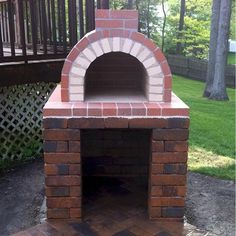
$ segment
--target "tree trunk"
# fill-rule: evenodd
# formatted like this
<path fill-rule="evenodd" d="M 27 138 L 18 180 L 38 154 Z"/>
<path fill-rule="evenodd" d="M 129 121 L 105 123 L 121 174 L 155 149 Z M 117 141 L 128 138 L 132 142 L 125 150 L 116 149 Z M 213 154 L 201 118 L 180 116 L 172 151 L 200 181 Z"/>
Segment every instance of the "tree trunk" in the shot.
<path fill-rule="evenodd" d="M 133 9 L 133 0 L 128 0 L 128 9 Z"/>
<path fill-rule="evenodd" d="M 148 0 L 147 13 L 147 35 L 149 39 L 150 37 L 150 0 Z"/>
<path fill-rule="evenodd" d="M 182 31 L 184 26 L 184 22 L 185 8 L 186 3 L 185 0 L 181 0 L 180 16 L 179 23 L 179 27 L 177 35 L 177 39 L 181 39 L 182 35 Z M 176 48 L 176 52 L 177 54 L 181 54 L 182 48 L 181 42 L 177 42 Z"/>
<path fill-rule="evenodd" d="M 162 51 L 164 51 L 165 37 L 165 33 L 166 19 L 166 13 L 165 9 L 164 0 L 162 0 L 162 9 L 164 16 L 163 20 L 162 33 Z"/>
<path fill-rule="evenodd" d="M 207 71 L 206 84 L 205 89 L 203 95 L 205 97 L 209 97 L 211 93 L 214 78 L 215 70 L 216 51 L 217 45 L 217 40 L 219 24 L 220 10 L 220 5 L 221 0 L 213 0 L 212 8 L 211 25 L 210 43 L 209 48 L 209 54 Z"/>
<path fill-rule="evenodd" d="M 109 9 L 109 0 L 100 0 L 100 3 L 101 9 Z"/>
<path fill-rule="evenodd" d="M 225 78 L 225 74 L 227 62 L 228 48 L 228 47 L 229 30 L 230 26 L 231 6 L 232 4 L 231 0 L 223 0 L 225 1 L 221 1 L 220 12 L 218 37 L 217 40 L 216 57 L 215 68 L 215 72 L 212 89 L 209 99 L 220 100 L 228 100 L 228 96 L 226 91 Z"/>

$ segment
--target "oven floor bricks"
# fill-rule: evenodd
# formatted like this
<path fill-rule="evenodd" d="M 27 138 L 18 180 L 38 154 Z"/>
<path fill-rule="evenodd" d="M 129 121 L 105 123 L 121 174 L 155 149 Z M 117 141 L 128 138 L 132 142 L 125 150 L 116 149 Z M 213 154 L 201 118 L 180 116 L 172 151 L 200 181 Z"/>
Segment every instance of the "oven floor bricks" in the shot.
<path fill-rule="evenodd" d="M 185 202 L 186 184 L 188 137 L 189 117 L 164 117 L 148 118 L 102 117 L 87 118 L 79 117 L 44 117 L 43 123 L 44 129 L 43 133 L 44 143 L 45 176 L 47 212 L 47 219 L 82 219 L 83 214 L 82 209 L 81 150 L 81 129 L 120 129 L 124 128 L 147 129 L 151 131 L 151 151 L 149 167 L 149 179 L 148 210 L 150 219 L 155 219 L 167 221 L 179 221 L 183 220 Z"/>

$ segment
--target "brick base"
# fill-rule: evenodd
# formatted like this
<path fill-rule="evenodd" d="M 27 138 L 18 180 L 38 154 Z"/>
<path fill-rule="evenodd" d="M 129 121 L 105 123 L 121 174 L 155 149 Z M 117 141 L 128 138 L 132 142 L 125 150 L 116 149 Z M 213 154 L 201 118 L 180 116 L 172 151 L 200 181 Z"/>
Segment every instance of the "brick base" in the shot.
<path fill-rule="evenodd" d="M 69 218 L 81 219 L 82 215 L 81 196 L 81 147 L 80 143 L 81 135 L 81 129 L 119 129 L 123 128 L 128 129 L 148 129 L 151 136 L 150 145 L 149 179 L 148 207 L 150 219 L 156 219 L 170 221 L 181 221 L 183 217 L 184 213 L 186 186 L 188 135 L 189 119 L 186 117 L 178 118 L 176 117 L 158 118 L 88 118 L 74 117 L 76 118 L 44 118 L 44 128 L 43 135 L 44 141 L 45 179 L 47 203 L 47 215 L 48 219 L 71 219 Z"/>

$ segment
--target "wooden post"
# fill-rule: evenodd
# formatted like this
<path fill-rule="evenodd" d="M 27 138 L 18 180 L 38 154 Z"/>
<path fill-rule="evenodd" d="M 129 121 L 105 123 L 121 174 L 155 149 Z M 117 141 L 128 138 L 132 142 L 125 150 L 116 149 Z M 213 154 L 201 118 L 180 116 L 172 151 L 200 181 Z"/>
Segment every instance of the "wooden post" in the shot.
<path fill-rule="evenodd" d="M 15 0 L 14 2 L 15 14 L 15 28 L 16 40 L 15 38 L 16 47 L 20 48 L 22 47 L 22 43 L 20 31 L 20 24 L 19 9 L 19 0 Z"/>

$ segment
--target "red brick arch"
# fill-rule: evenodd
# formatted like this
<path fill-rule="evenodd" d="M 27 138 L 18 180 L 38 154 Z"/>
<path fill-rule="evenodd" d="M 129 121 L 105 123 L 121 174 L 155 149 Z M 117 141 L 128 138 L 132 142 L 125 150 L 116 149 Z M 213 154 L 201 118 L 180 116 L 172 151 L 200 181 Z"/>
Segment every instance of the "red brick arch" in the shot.
<path fill-rule="evenodd" d="M 148 77 L 148 89 L 149 93 L 147 98 L 149 102 L 170 102 L 171 98 L 171 86 L 172 76 L 166 59 L 159 47 L 158 47 L 149 39 L 140 33 L 128 30 L 118 29 L 107 29 L 105 30 L 95 30 L 85 35 L 73 48 L 67 57 L 63 66 L 61 79 L 62 93 L 62 101 L 66 102 L 71 101 L 84 101 L 84 78 L 86 70 L 95 59 L 100 56 L 110 52 L 123 52 L 135 57 L 141 62 L 146 70 Z"/>

